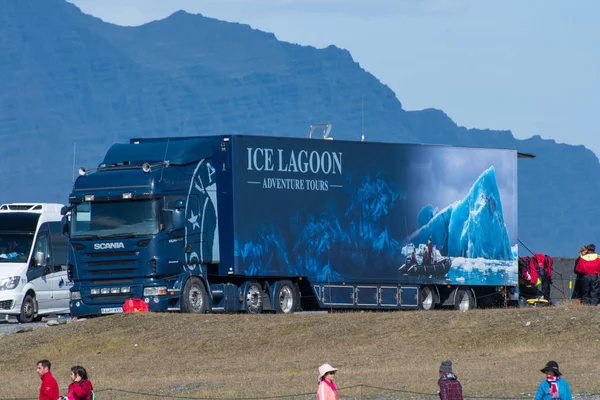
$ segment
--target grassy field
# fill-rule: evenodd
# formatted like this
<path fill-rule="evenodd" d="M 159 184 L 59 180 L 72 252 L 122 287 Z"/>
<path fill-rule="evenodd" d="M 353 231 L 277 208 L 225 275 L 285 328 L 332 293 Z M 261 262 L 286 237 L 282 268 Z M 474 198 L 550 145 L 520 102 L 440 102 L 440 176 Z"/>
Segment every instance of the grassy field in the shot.
<path fill-rule="evenodd" d="M 600 393 L 598 375 L 600 355 L 600 316 L 597 308 L 574 305 L 564 305 L 550 308 L 478 310 L 466 312 L 451 311 L 363 312 L 325 314 L 258 315 L 125 314 L 80 321 L 0 338 L 1 353 L 0 398 L 36 398 L 40 383 L 34 369 L 37 360 L 47 358 L 53 362 L 53 372 L 63 390 L 67 386 L 69 367 L 79 364 L 87 368 L 96 389 L 110 388 L 186 397 L 263 397 L 315 392 L 317 367 L 326 361 L 340 369 L 335 379 L 338 387 L 345 388 L 359 384 L 431 394 L 435 394 L 439 363 L 450 358 L 468 396 L 523 397 L 533 392 L 544 375 L 538 370 L 549 360 L 556 360 L 575 393 Z M 357 388 L 341 391 L 342 397 L 360 396 Z M 369 397 L 384 393 L 365 388 L 362 395 Z M 115 398 L 149 398 L 115 393 Z M 386 393 L 397 398 L 403 398 L 403 393 Z"/>

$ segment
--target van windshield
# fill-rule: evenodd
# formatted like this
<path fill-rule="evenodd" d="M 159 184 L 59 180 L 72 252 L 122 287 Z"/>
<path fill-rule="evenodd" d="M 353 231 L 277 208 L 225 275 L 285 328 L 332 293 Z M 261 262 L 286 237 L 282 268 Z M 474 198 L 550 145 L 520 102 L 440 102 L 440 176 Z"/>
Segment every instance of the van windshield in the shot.
<path fill-rule="evenodd" d="M 32 246 L 33 238 L 33 234 L 28 235 L 26 234 L 0 233 L 0 263 L 13 262 L 26 262 Z"/>
<path fill-rule="evenodd" d="M 103 202 L 86 202 L 78 204 L 72 211 L 71 232 L 71 238 L 92 238 L 144 236 L 157 234 L 159 230 L 159 223 L 158 219 L 159 205 L 158 200 L 131 200 L 127 201 Z"/>

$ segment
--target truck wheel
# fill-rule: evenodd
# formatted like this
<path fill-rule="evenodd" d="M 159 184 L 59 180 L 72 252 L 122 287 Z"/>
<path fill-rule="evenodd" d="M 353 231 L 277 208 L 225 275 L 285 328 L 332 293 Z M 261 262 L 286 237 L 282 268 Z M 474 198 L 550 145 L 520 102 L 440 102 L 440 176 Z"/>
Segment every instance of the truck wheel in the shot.
<path fill-rule="evenodd" d="M 293 314 L 297 307 L 297 294 L 295 286 L 289 281 L 281 281 L 280 285 L 275 298 L 276 304 L 275 302 L 276 313 L 283 314 Z"/>
<path fill-rule="evenodd" d="M 186 313 L 191 313 L 202 314 L 206 313 L 208 306 L 208 295 L 204 283 L 198 277 L 191 277 L 185 284 L 182 296 L 182 311 Z"/>
<path fill-rule="evenodd" d="M 429 286 L 425 286 L 420 289 L 420 297 L 419 308 L 423 310 L 433 310 L 436 305 L 436 295 L 433 289 Z"/>
<path fill-rule="evenodd" d="M 29 294 L 27 294 L 24 299 L 21 306 L 20 314 L 17 316 L 18 322 L 23 323 L 29 323 L 33 322 L 35 314 L 35 305 L 33 297 Z"/>
<path fill-rule="evenodd" d="M 456 293 L 455 300 L 454 308 L 463 311 L 467 311 L 474 308 L 474 301 L 472 296 L 470 290 L 466 289 L 458 289 Z"/>
<path fill-rule="evenodd" d="M 246 310 L 249 314 L 258 314 L 262 313 L 263 307 L 263 291 L 261 285 L 257 282 L 251 282 L 247 287 L 245 292 Z"/>

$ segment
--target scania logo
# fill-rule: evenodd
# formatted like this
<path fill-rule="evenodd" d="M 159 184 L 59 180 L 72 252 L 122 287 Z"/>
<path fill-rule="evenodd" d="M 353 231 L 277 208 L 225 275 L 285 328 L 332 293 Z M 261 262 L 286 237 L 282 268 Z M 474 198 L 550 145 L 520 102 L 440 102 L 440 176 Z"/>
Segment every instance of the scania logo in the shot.
<path fill-rule="evenodd" d="M 123 242 L 113 242 L 111 243 L 98 243 L 94 244 L 94 248 L 95 250 L 116 249 L 124 249 L 125 247 Z"/>

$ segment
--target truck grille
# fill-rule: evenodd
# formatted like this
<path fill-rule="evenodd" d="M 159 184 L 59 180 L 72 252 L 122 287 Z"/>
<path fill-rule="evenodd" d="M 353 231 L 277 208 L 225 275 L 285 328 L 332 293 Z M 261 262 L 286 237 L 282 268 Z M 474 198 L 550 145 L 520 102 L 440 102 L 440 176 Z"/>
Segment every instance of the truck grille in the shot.
<path fill-rule="evenodd" d="M 134 279 L 124 278 L 122 279 L 109 279 L 95 280 L 91 280 L 91 284 L 94 285 L 113 285 L 132 284 L 134 283 Z"/>
<path fill-rule="evenodd" d="M 139 252 L 135 251 L 101 251 L 103 252 L 86 253 L 83 262 L 84 267 L 87 276 L 92 279 L 97 279 L 100 277 L 107 279 L 116 279 L 119 277 L 127 277 L 135 275 L 140 265 Z"/>
<path fill-rule="evenodd" d="M 110 252 L 106 252 L 102 251 L 104 252 L 87 253 L 86 255 L 91 258 L 98 258 L 117 257 L 132 257 L 136 255 L 134 251 L 128 251 Z"/>
<path fill-rule="evenodd" d="M 110 261 L 90 261 L 86 264 L 91 267 L 104 266 L 110 266 L 118 264 L 119 265 L 131 265 L 135 264 L 135 260 L 112 260 Z"/>
<path fill-rule="evenodd" d="M 130 275 L 134 273 L 136 269 L 119 269 L 117 270 L 104 270 L 90 271 L 88 272 L 90 276 L 105 275 L 105 276 L 118 275 Z"/>
<path fill-rule="evenodd" d="M 12 308 L 13 304 L 13 300 L 3 300 L 5 301 L 0 301 L 0 310 L 9 310 Z"/>

